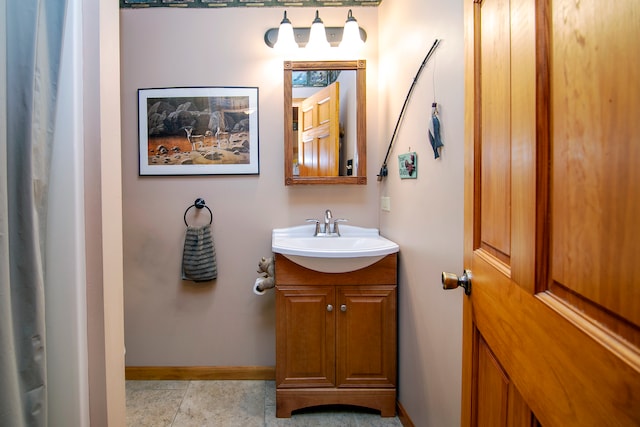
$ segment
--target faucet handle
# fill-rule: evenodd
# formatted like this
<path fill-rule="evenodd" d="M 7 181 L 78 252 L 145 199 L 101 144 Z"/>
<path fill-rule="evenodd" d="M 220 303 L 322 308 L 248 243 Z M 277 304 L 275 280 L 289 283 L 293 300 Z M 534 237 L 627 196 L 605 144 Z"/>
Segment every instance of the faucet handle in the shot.
<path fill-rule="evenodd" d="M 315 223 L 315 227 L 314 236 L 317 236 L 320 232 L 320 221 L 316 219 L 307 219 L 304 221 Z"/>
<path fill-rule="evenodd" d="M 348 220 L 346 219 L 338 218 L 333 221 L 333 233 L 338 235 L 339 236 L 340 234 L 338 224 L 341 222 L 348 222 Z"/>

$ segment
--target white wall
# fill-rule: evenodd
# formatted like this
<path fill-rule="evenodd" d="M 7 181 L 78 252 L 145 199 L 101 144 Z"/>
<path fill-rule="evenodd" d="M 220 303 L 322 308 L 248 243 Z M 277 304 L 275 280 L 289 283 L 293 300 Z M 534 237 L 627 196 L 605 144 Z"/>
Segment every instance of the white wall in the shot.
<path fill-rule="evenodd" d="M 305 218 L 320 217 L 327 208 L 332 209 L 334 216 L 349 219 L 353 224 L 378 227 L 376 170 L 380 141 L 377 131 L 377 8 L 353 8 L 354 15 L 363 27 L 372 29 L 363 56 L 367 61 L 369 128 L 369 184 L 365 186 L 284 186 L 283 113 L 283 61 L 263 41 L 265 30 L 279 25 L 284 8 L 249 8 L 193 9 L 160 8 L 143 10 L 121 9 L 121 68 L 125 298 L 126 366 L 273 366 L 275 362 L 275 320 L 273 291 L 258 297 L 252 292 L 259 258 L 271 255 L 271 229 L 304 223 Z M 138 177 L 137 89 L 177 86 L 257 86 L 259 90 L 259 113 L 260 175 L 226 176 Z M 180 280 L 180 263 L 185 230 L 183 219 L 184 210 L 202 196 L 213 211 L 213 229 L 219 276 L 213 284 L 196 285 Z M 348 8 L 322 8 L 321 14 L 326 26 L 343 26 Z M 316 9 L 288 8 L 288 16 L 296 26 L 310 25 Z"/>
<path fill-rule="evenodd" d="M 100 18 L 99 62 L 100 66 L 99 101 L 94 107 L 99 106 L 99 114 L 100 126 L 95 135 L 100 141 L 100 168 L 101 196 L 99 205 L 101 209 L 102 263 L 102 292 L 104 300 L 105 348 L 105 382 L 107 403 L 107 421 L 109 426 L 120 426 L 125 424 L 125 395 L 123 371 L 125 367 L 124 316 L 123 284 L 124 280 L 123 255 L 123 191 L 121 139 L 121 124 L 120 115 L 121 101 L 118 90 L 121 86 L 119 77 L 120 65 L 120 40 L 118 32 L 119 11 L 112 2 L 101 0 L 99 4 Z M 90 104 L 90 98 L 85 98 L 85 102 Z"/>
<path fill-rule="evenodd" d="M 70 2 L 66 13 L 56 118 L 48 198 L 45 302 L 46 300 L 48 420 L 49 424 L 76 427 L 88 425 L 89 421 L 87 338 L 84 236 L 84 209 L 82 115 L 82 69 L 81 16 L 79 3 Z"/>
<path fill-rule="evenodd" d="M 119 10 L 117 4 L 88 0 L 70 2 L 67 10 L 51 174 L 47 242 L 47 315 L 49 424 L 71 426 L 125 425 L 123 320 L 122 303 L 122 223 L 120 166 L 119 61 Z"/>
<path fill-rule="evenodd" d="M 461 346 L 462 291 L 442 291 L 439 274 L 443 271 L 462 273 L 463 214 L 463 1 L 447 2 L 432 0 L 384 0 L 379 7 L 379 48 L 380 133 L 389 141 L 406 95 L 417 71 L 434 40 L 442 38 L 442 43 L 418 80 L 388 162 L 389 175 L 380 186 L 380 195 L 391 198 L 391 212 L 380 212 L 381 231 L 400 245 L 399 306 L 399 399 L 416 426 L 455 426 L 460 424 Z M 444 147 L 441 159 L 435 160 L 427 135 L 433 97 L 440 105 Z M 418 153 L 418 179 L 399 180 L 397 155 L 411 150 Z"/>
<path fill-rule="evenodd" d="M 92 427 L 125 425 L 123 278 L 122 225 L 123 221 L 122 198 L 120 131 L 119 24 L 119 5 L 115 2 L 100 0 L 82 0 L 83 86 L 85 236 L 86 260 L 87 326 L 88 334 L 90 421 Z"/>

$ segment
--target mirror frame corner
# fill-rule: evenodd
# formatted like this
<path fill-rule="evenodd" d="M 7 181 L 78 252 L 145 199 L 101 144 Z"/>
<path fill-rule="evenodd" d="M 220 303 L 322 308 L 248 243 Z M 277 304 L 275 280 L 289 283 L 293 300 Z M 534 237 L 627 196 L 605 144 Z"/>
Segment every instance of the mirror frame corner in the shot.
<path fill-rule="evenodd" d="M 285 185 L 336 184 L 350 184 L 363 185 L 367 184 L 366 170 L 366 60 L 338 61 L 284 61 L 284 79 L 283 83 L 284 89 L 284 169 Z M 355 176 L 303 177 L 293 175 L 293 119 L 292 115 L 293 103 L 292 77 L 293 71 L 312 71 L 315 70 L 356 70 L 357 139 L 356 144 L 358 156 L 358 162 Z"/>

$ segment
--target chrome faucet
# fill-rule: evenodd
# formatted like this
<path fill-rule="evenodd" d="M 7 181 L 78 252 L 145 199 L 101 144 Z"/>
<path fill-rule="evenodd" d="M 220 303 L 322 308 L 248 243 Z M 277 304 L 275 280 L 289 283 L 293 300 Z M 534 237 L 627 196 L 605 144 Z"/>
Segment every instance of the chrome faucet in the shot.
<path fill-rule="evenodd" d="M 314 236 L 323 236 L 321 237 L 336 236 L 334 237 L 340 236 L 340 232 L 338 226 L 338 222 L 346 222 L 346 219 L 333 219 L 331 211 L 327 209 L 324 214 L 324 218 L 322 228 L 319 220 L 315 219 L 307 219 L 306 222 L 311 222 L 315 224 Z"/>
<path fill-rule="evenodd" d="M 323 231 L 326 235 L 331 234 L 331 224 L 332 214 L 331 212 L 328 208 L 325 212 L 324 221 L 324 229 Z"/>

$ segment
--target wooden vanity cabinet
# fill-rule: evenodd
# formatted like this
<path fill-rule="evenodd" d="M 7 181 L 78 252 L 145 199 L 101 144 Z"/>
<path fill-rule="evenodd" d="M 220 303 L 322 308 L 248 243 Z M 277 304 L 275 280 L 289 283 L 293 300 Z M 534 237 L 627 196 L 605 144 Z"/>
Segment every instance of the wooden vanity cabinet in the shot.
<path fill-rule="evenodd" d="M 396 403 L 397 351 L 397 254 L 391 254 L 371 266 L 350 273 L 321 273 L 299 266 L 280 254 L 276 254 L 276 417 L 290 417 L 293 410 L 317 405 L 342 404 L 362 406 L 380 410 L 382 416 L 394 416 Z"/>

